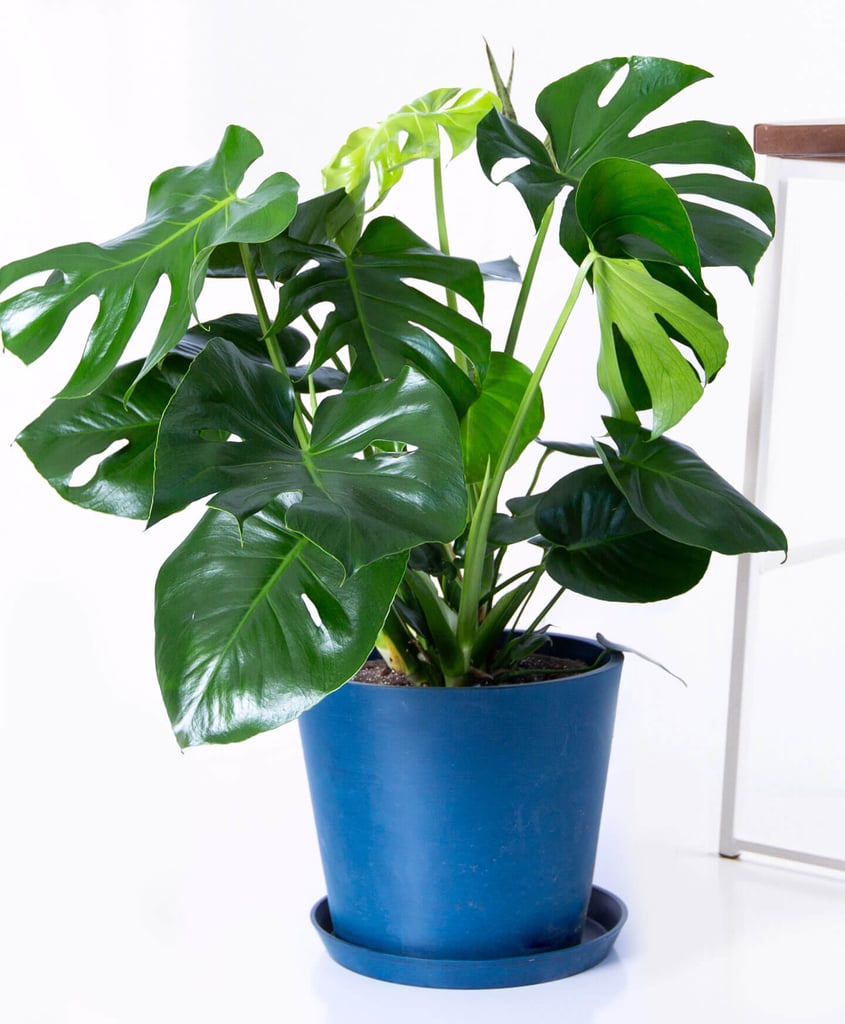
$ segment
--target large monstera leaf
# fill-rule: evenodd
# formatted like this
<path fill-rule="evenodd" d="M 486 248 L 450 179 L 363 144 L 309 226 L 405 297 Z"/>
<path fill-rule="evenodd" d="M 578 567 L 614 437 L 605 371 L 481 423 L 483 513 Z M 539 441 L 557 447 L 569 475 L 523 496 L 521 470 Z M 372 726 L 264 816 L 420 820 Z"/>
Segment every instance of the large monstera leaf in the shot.
<path fill-rule="evenodd" d="M 368 563 L 430 541 L 449 541 L 462 532 L 466 517 L 466 496 L 457 419 L 446 396 L 431 382 L 407 367 L 396 379 L 325 399 L 317 408 L 309 439 L 304 447 L 297 435 L 292 390 L 282 374 L 240 353 L 229 341 L 212 339 L 194 361 L 162 418 L 156 450 L 155 496 L 150 522 L 154 522 L 211 493 L 213 506 L 244 521 L 275 499 L 286 509 L 286 527 L 304 535 L 335 557 L 349 573 Z"/>
<path fill-rule="evenodd" d="M 156 584 L 156 665 L 165 704 L 180 745 L 235 742 L 292 720 L 349 679 L 370 654 L 404 572 L 406 555 L 395 555 L 368 565 L 347 579 L 340 564 L 314 544 L 284 528 L 284 507 L 274 503 L 249 520 L 241 533 L 230 516 L 211 510 L 163 565 Z"/>
<path fill-rule="evenodd" d="M 43 354 L 56 339 L 71 312 L 88 297 L 97 296 L 100 305 L 80 362 L 60 397 L 74 398 L 89 394 L 109 377 L 140 321 L 159 279 L 168 278 L 171 298 L 149 355 L 138 376 L 150 371 L 181 339 L 188 325 L 214 248 L 225 243 L 259 243 L 276 236 L 289 224 L 296 210 L 297 183 L 288 175 L 280 172 L 265 180 L 252 194 L 242 198 L 235 192 L 248 168 L 263 152 L 257 138 L 245 129 L 230 125 L 215 156 L 201 165 L 167 170 L 151 184 L 145 223 L 103 245 L 84 243 L 64 246 L 9 264 L 0 271 L 0 292 L 32 273 L 51 272 L 48 281 L 0 303 L 0 328 L 4 345 L 29 364 Z"/>
<path fill-rule="evenodd" d="M 642 121 L 683 89 L 710 76 L 699 68 L 660 58 L 633 57 L 603 60 L 587 66 L 545 88 L 538 97 L 535 111 L 548 133 L 550 150 L 530 132 L 492 110 L 478 127 L 478 152 L 483 168 L 490 178 L 497 163 L 504 158 L 521 159 L 523 165 L 503 179 L 518 188 L 537 227 L 549 203 L 567 186 L 576 187 L 593 163 L 612 156 L 651 165 L 711 164 L 751 179 L 755 166 L 753 151 L 738 129 L 701 120 L 636 131 Z M 681 197 L 690 217 L 704 266 L 725 265 L 741 267 L 749 277 L 766 248 L 774 226 L 774 208 L 766 188 L 734 177 L 710 172 L 669 177 L 669 183 Z M 586 251 L 585 235 L 576 215 L 574 193 L 569 193 L 561 222 L 561 242 L 578 263 Z M 606 103 L 603 94 L 620 73 L 626 78 Z M 688 195 L 717 201 L 717 206 L 686 199 Z"/>
<path fill-rule="evenodd" d="M 356 355 L 350 380 L 354 386 L 363 386 L 396 377 L 405 364 L 414 366 L 447 392 L 460 417 L 477 397 L 477 386 L 443 349 L 434 336 L 460 349 L 475 368 L 479 379 L 486 373 L 490 350 L 490 333 L 480 324 L 407 282 L 411 280 L 442 286 L 466 299 L 480 317 L 483 311 L 483 282 L 478 266 L 473 261 L 442 255 L 394 218 L 378 218 L 371 223 L 350 255 L 333 245 L 311 246 L 292 242 L 296 252 L 317 262 L 317 266 L 302 271 L 283 286 L 275 327 L 284 327 L 322 302 L 335 307 L 325 320 L 314 348 L 313 366 L 320 366 L 345 345 Z"/>

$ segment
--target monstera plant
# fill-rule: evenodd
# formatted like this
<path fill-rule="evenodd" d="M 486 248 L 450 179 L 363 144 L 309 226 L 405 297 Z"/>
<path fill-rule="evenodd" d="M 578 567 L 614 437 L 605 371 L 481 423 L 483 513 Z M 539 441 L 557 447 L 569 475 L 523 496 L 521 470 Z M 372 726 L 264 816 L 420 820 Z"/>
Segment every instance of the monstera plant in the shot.
<path fill-rule="evenodd" d="M 707 72 L 669 60 L 635 57 L 600 61 L 553 82 L 536 99 L 537 131 L 517 120 L 506 84 L 493 64 L 496 91 L 444 89 L 428 93 L 374 127 L 355 131 L 324 170 L 326 193 L 301 201 L 294 178 L 278 172 L 245 197 L 236 190 L 262 148 L 250 131 L 230 126 L 210 161 L 166 171 L 152 183 L 145 222 L 104 244 L 67 244 L 0 269 L 0 294 L 35 272 L 47 277 L 0 302 L 3 345 L 29 364 L 55 343 L 73 309 L 93 295 L 100 304 L 79 364 L 57 398 L 17 439 L 37 469 L 65 499 L 93 510 L 157 522 L 206 497 L 210 508 L 160 570 L 156 591 L 156 661 L 162 694 L 180 744 L 237 741 L 292 719 L 350 679 L 375 648 L 411 681 L 433 686 L 495 685 L 520 678 L 520 662 L 542 645 L 549 605 L 530 615 L 525 611 L 545 574 L 564 590 L 606 600 L 648 602 L 679 595 L 699 582 L 713 553 L 786 549 L 783 532 L 680 441 L 669 436 L 726 362 L 727 343 L 704 269 L 737 266 L 750 280 L 775 228 L 771 196 L 753 180 L 754 154 L 738 129 L 700 120 L 643 130 L 640 123 Z M 524 200 L 534 240 L 521 274 L 510 259 L 486 266 L 449 252 L 443 161 L 475 146 L 483 175 L 462 203 L 484 204 L 502 160 L 520 162 L 504 179 Z M 592 439 L 536 444 L 537 472 L 526 494 L 506 490 L 507 473 L 544 430 L 543 383 L 570 377 L 556 346 L 584 287 L 596 298 L 598 382 L 609 406 Z M 576 269 L 549 315 L 549 339 L 530 359 L 520 331 L 538 265 L 552 228 Z M 377 208 L 411 161 L 431 162 L 437 245 Z M 253 308 L 208 321 L 199 310 L 208 278 L 240 279 L 248 284 Z M 160 280 L 169 284 L 169 301 L 146 359 L 120 362 Z M 483 321 L 487 287 L 512 288 L 514 314 L 500 334 Z M 537 490 L 546 460 L 562 464 L 558 482 Z M 95 456 L 101 460 L 88 482 L 74 484 L 74 471 Z M 506 568 L 514 545 L 524 545 L 523 568 Z M 519 249 L 519 239 L 500 239 L 502 252 Z"/>

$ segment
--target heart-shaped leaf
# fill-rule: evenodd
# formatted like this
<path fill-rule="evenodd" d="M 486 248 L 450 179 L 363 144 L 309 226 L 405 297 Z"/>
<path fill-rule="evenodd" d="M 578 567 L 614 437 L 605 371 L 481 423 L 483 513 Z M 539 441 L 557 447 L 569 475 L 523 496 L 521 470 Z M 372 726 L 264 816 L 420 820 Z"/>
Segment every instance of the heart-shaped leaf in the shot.
<path fill-rule="evenodd" d="M 154 522 L 196 500 L 213 493 L 213 507 L 230 512 L 242 522 L 276 498 L 287 508 L 287 528 L 303 534 L 337 558 L 349 572 L 385 556 L 430 541 L 451 541 L 466 525 L 466 499 L 457 420 L 446 396 L 433 383 L 406 367 L 395 380 L 325 399 L 316 410 L 309 446 L 303 450 L 295 434 L 292 392 L 282 375 L 242 354 L 229 342 L 214 338 L 193 362 L 162 419 L 156 451 L 155 497 L 150 522 Z"/>
<path fill-rule="evenodd" d="M 156 666 L 165 704 L 180 746 L 238 741 L 290 721 L 351 678 L 370 653 L 405 569 L 405 555 L 396 555 L 365 567 L 347 579 L 339 563 L 301 536 L 294 535 L 284 527 L 284 508 L 272 504 L 246 523 L 241 533 L 230 516 L 211 510 L 161 568 L 156 585 Z"/>
<path fill-rule="evenodd" d="M 544 496 L 537 507 L 535 519 L 539 531 L 550 544 L 546 565 L 549 575 L 560 585 L 587 596 L 603 600 L 640 603 L 661 600 L 686 592 L 698 583 L 709 565 L 710 552 L 671 540 L 641 520 L 601 466 L 590 466 L 575 471 L 557 482 Z"/>
<path fill-rule="evenodd" d="M 297 184 L 288 174 L 278 173 L 265 180 L 251 195 L 241 198 L 235 193 L 247 169 L 263 151 L 256 137 L 243 128 L 230 125 L 214 158 L 200 165 L 167 170 L 151 184 L 146 222 L 104 245 L 84 243 L 56 248 L 0 268 L 0 293 L 19 280 L 33 273 L 52 271 L 48 281 L 0 303 L 0 328 L 5 346 L 29 364 L 43 354 L 57 338 L 71 312 L 88 297 L 97 296 L 100 306 L 80 363 L 59 397 L 72 398 L 89 394 L 109 377 L 138 325 L 159 279 L 166 276 L 170 284 L 170 301 L 150 353 L 138 376 L 148 372 L 180 341 L 188 325 L 214 247 L 225 243 L 260 242 L 274 237 L 288 225 L 295 213 Z"/>
<path fill-rule="evenodd" d="M 677 541 L 726 554 L 787 550 L 787 539 L 780 528 L 711 468 L 690 448 L 665 437 L 652 440 L 647 432 L 632 424 L 610 418 L 604 418 L 609 431 L 619 447 L 619 458 L 604 445 L 598 445 L 597 449 L 618 488 L 622 491 L 639 518 L 664 535 Z"/>
<path fill-rule="evenodd" d="M 579 221 L 595 249 L 603 255 L 613 257 L 630 257 L 670 262 L 687 268 L 701 287 L 701 264 L 697 244 L 689 217 L 676 193 L 661 175 L 646 165 L 631 160 L 609 157 L 592 164 L 585 173 L 576 191 L 575 206 Z"/>
<path fill-rule="evenodd" d="M 80 506 L 111 514 L 141 519 L 149 516 L 153 492 L 154 448 L 160 419 L 188 365 L 184 360 L 170 357 L 142 379 L 127 400 L 126 394 L 141 369 L 141 360 L 118 367 L 91 395 L 73 399 L 57 399 L 35 420 L 22 431 L 17 440 L 37 469 L 64 498 Z M 75 471 L 119 442 L 125 442 L 119 449 L 101 459 L 87 481 L 80 484 L 71 483 Z"/>

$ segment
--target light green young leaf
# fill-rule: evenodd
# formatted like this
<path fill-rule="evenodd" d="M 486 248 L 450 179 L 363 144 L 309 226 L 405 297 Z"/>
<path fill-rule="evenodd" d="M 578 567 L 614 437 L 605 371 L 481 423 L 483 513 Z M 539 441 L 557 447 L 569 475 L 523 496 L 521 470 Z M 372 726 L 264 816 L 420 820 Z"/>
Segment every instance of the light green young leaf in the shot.
<path fill-rule="evenodd" d="M 216 156 L 198 166 L 173 168 L 160 175 L 151 186 L 145 223 L 103 245 L 84 243 L 62 246 L 0 268 L 0 293 L 30 274 L 52 271 L 45 284 L 28 289 L 0 304 L 0 332 L 5 346 L 29 364 L 43 354 L 56 340 L 71 312 L 88 297 L 97 296 L 100 308 L 88 337 L 82 359 L 59 397 L 72 398 L 89 394 L 108 378 L 141 320 L 153 292 L 162 277 L 169 279 L 170 299 L 152 349 L 138 375 L 143 376 L 180 341 L 190 321 L 212 249 L 224 243 L 258 243 L 272 238 L 288 225 L 296 212 L 297 183 L 287 174 L 275 173 L 246 198 L 235 193 L 247 169 L 263 152 L 257 137 L 242 127 L 228 127 Z"/>
<path fill-rule="evenodd" d="M 616 348 L 617 340 L 628 347 L 650 395 L 653 412 L 653 436 L 658 436 L 682 419 L 703 393 L 703 384 L 694 368 L 670 337 L 664 324 L 668 325 L 681 336 L 694 354 L 702 370 L 705 383 L 710 381 L 725 362 L 728 342 L 718 321 L 681 293 L 653 278 L 638 261 L 616 259 L 599 256 L 593 265 L 593 278 L 601 328 L 601 348 L 598 367 L 599 384 L 609 399 L 615 416 L 623 420 L 637 421 L 635 405 L 627 391 Z"/>
<path fill-rule="evenodd" d="M 377 206 L 401 177 L 405 166 L 415 160 L 439 158 L 441 154 L 441 129 L 446 133 L 451 144 L 453 158 L 465 151 L 474 141 L 477 124 L 492 108 L 500 105 L 498 98 L 490 92 L 474 88 L 463 92 L 456 88 L 444 88 L 427 93 L 389 116 L 374 127 L 366 127 L 355 130 L 323 171 L 325 190 L 342 188 L 362 201 L 372 174 L 376 179 L 378 190 L 373 206 Z"/>

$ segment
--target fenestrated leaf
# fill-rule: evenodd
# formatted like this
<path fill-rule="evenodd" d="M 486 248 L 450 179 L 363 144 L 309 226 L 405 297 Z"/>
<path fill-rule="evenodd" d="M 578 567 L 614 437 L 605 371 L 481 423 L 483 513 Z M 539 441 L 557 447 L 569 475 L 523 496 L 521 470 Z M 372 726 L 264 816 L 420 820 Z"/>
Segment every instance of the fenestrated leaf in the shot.
<path fill-rule="evenodd" d="M 704 380 L 710 381 L 724 363 L 727 351 L 727 341 L 720 323 L 682 294 L 650 276 L 638 261 L 598 257 L 593 265 L 593 277 L 601 328 L 601 348 L 598 369 L 599 384 L 609 399 L 616 417 L 636 421 L 635 407 L 641 403 L 629 396 L 616 351 L 618 336 L 627 345 L 648 390 L 654 412 L 653 435 L 658 436 L 681 419 L 702 395 L 703 385 L 694 369 L 671 339 L 664 324 L 668 324 L 682 336 L 702 368 Z"/>
<path fill-rule="evenodd" d="M 473 89 L 462 92 L 456 88 L 445 88 L 432 91 L 404 106 L 374 127 L 366 127 L 355 130 L 322 172 L 326 190 L 341 188 L 362 199 L 371 175 L 375 174 L 378 190 L 373 206 L 377 206 L 400 179 L 405 166 L 416 159 L 441 157 L 441 128 L 449 138 L 453 158 L 465 150 L 474 142 L 477 124 L 499 101 L 495 95 L 485 90 Z"/>
<path fill-rule="evenodd" d="M 697 121 L 658 127 L 645 132 L 633 133 L 644 119 L 688 86 L 710 77 L 709 73 L 699 68 L 663 58 L 634 56 L 602 60 L 586 66 L 546 87 L 537 98 L 536 112 L 547 130 L 560 172 L 579 179 L 593 162 L 608 156 L 624 157 L 649 164 L 692 164 L 703 163 L 729 167 L 749 177 L 754 174 L 754 155 L 747 141 L 737 129 L 709 122 Z M 624 67 L 626 71 L 624 80 L 607 102 L 600 102 L 606 89 Z"/>
<path fill-rule="evenodd" d="M 598 446 L 598 450 L 615 482 L 639 517 L 657 531 L 677 541 L 726 554 L 737 554 L 746 552 L 787 550 L 787 539 L 780 528 L 710 467 L 691 449 L 666 437 L 650 440 L 648 432 L 628 423 L 605 417 L 609 432 L 619 447 L 618 459 L 605 445 Z"/>
<path fill-rule="evenodd" d="M 308 252 L 318 265 L 299 274 L 283 287 L 275 327 L 287 325 L 319 303 L 329 302 L 334 308 L 326 318 L 315 345 L 313 365 L 318 367 L 346 345 L 356 354 L 351 376 L 352 386 L 363 386 L 397 376 L 406 362 L 416 367 L 446 392 L 461 416 L 477 396 L 476 386 L 434 339 L 433 334 L 461 350 L 475 367 L 480 378 L 486 373 L 491 342 L 486 328 L 408 283 L 409 279 L 442 286 L 465 298 L 480 316 L 483 310 L 483 279 L 475 262 L 442 255 L 394 218 L 378 218 L 371 223 L 350 256 L 335 246 L 296 247 L 300 253 Z"/>
<path fill-rule="evenodd" d="M 751 179 L 755 169 L 754 153 L 744 136 L 734 127 L 698 120 L 636 131 L 642 121 L 687 87 L 710 76 L 706 71 L 666 59 L 638 56 L 597 61 L 551 84 L 539 95 L 535 110 L 548 133 L 555 160 L 550 157 L 542 142 L 525 129 L 491 112 L 479 127 L 478 155 L 488 177 L 499 159 L 521 158 L 525 164 L 505 178 L 518 189 L 537 227 L 548 204 L 567 186 L 576 186 L 592 165 L 607 157 L 628 159 L 652 166 L 702 164 L 724 167 Z M 680 194 L 695 194 L 718 201 L 714 208 L 685 202 L 704 264 L 740 266 L 749 277 L 769 241 L 773 225 L 763 188 L 725 175 L 707 174 L 670 178 L 670 183 Z M 586 239 L 575 215 L 573 192 L 566 198 L 560 232 L 561 244 L 578 264 L 587 252 Z M 769 235 L 740 219 L 730 223 L 739 233 L 716 244 L 724 228 L 722 203 L 763 220 Z M 604 94 L 618 73 L 626 78 L 606 103 Z"/>
<path fill-rule="evenodd" d="M 285 530 L 282 507 L 272 504 L 245 524 L 242 536 L 231 517 L 211 510 L 163 565 L 156 584 L 156 665 L 165 705 L 181 746 L 239 741 L 293 719 L 348 680 L 369 656 L 404 571 L 405 555 L 396 555 L 372 564 L 346 579 L 339 563 L 304 538 Z"/>
<path fill-rule="evenodd" d="M 141 519 L 148 517 L 152 503 L 154 462 L 153 455 L 159 421 L 188 365 L 184 360 L 170 357 L 144 377 L 125 402 L 124 397 L 141 368 L 141 360 L 118 367 L 91 395 L 73 399 L 57 399 L 35 420 L 22 431 L 17 440 L 37 469 L 64 498 L 80 506 L 111 514 Z M 121 440 L 126 442 L 120 449 L 104 457 L 88 480 L 80 484 L 71 484 L 74 471 Z"/>
<path fill-rule="evenodd" d="M 575 471 L 553 485 L 538 505 L 535 518 L 540 533 L 551 545 L 546 562 L 547 573 L 561 586 L 593 598 L 624 602 L 648 602 L 666 599 L 685 592 L 698 583 L 709 565 L 710 551 L 679 543 L 654 530 L 639 518 L 601 466 L 590 466 Z"/>
<path fill-rule="evenodd" d="M 278 173 L 265 180 L 251 195 L 240 199 L 235 192 L 249 166 L 262 154 L 261 144 L 244 128 L 229 126 L 216 156 L 201 165 L 171 169 L 158 177 L 151 186 L 145 223 L 101 246 L 88 243 L 63 246 L 7 265 L 0 272 L 0 292 L 30 274 L 52 270 L 48 281 L 0 303 L 0 328 L 5 346 L 29 364 L 44 353 L 56 339 L 73 309 L 91 295 L 99 298 L 99 309 L 80 362 L 60 397 L 79 397 L 94 391 L 112 372 L 140 321 L 156 285 L 163 276 L 170 280 L 170 300 L 150 353 L 138 376 L 148 372 L 183 337 L 202 285 L 209 256 L 215 246 L 229 242 L 261 242 L 273 237 L 285 228 L 295 213 L 297 184 L 288 174 Z"/>
<path fill-rule="evenodd" d="M 462 468 L 457 420 L 446 396 L 430 381 L 406 367 L 395 380 L 326 399 L 316 409 L 309 447 L 303 451 L 295 435 L 292 394 L 282 374 L 241 354 L 231 343 L 214 338 L 194 361 L 162 419 L 156 451 L 155 499 L 150 519 L 152 523 L 198 499 L 213 493 L 212 504 L 243 521 L 277 497 L 287 509 L 287 527 L 308 537 L 338 559 L 349 572 L 390 554 L 430 541 L 450 541 L 463 530 L 466 517 L 466 491 Z M 228 440 L 218 440 L 218 432 L 233 436 Z"/>
<path fill-rule="evenodd" d="M 480 395 L 470 408 L 461 423 L 461 437 L 467 481 L 471 483 L 483 481 L 489 463 L 493 465 L 504 444 L 531 377 L 530 369 L 504 352 L 492 352 L 488 373 L 483 382 Z M 512 465 L 525 448 L 538 435 L 544 420 L 542 397 L 538 391 L 522 429 L 511 461 Z"/>
<path fill-rule="evenodd" d="M 429 541 L 450 542 L 464 530 L 467 515 L 466 494 L 457 421 L 446 395 L 432 382 L 408 367 L 394 380 L 323 400 L 315 414 L 307 462 L 314 483 L 303 489 L 302 500 L 291 507 L 286 520 L 290 528 L 301 531 L 337 557 L 349 571 L 391 552 L 401 551 Z M 362 460 L 359 453 L 379 441 L 374 451 Z M 389 442 L 394 442 L 399 451 L 386 451 Z"/>

